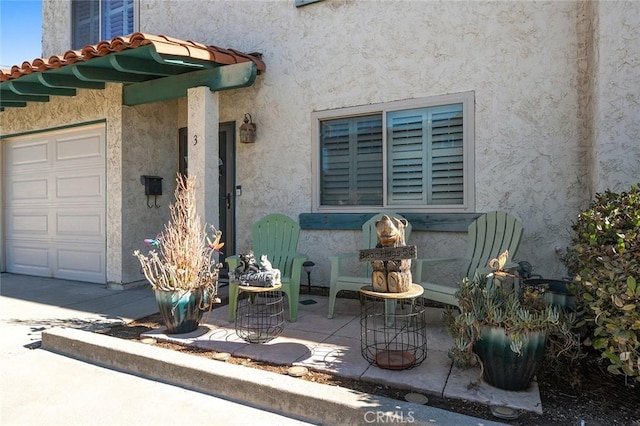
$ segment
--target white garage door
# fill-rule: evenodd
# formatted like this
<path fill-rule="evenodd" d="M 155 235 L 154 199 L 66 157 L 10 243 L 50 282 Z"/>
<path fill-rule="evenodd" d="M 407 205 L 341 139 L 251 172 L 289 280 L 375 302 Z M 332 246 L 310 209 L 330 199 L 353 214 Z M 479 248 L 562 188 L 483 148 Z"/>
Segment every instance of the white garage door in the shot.
<path fill-rule="evenodd" d="M 7 272 L 101 283 L 106 283 L 105 261 L 106 257 L 105 194 L 105 127 L 101 124 L 67 130 L 27 136 L 5 140 L 5 202 L 6 240 Z"/>

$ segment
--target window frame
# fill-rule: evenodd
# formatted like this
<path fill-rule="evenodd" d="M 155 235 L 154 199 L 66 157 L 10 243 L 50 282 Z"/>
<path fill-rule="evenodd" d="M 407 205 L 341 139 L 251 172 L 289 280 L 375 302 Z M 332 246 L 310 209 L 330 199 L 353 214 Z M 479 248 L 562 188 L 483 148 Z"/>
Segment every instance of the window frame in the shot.
<path fill-rule="evenodd" d="M 475 206 L 475 92 L 470 91 L 458 93 L 375 104 L 311 112 L 312 147 L 312 213 L 343 213 L 350 212 L 375 213 L 381 211 L 439 213 L 474 212 Z M 324 120 L 347 118 L 377 114 L 382 114 L 383 138 L 383 163 L 382 179 L 383 203 L 387 202 L 388 181 L 387 124 L 387 113 L 397 111 L 435 107 L 451 104 L 462 104 L 463 122 L 463 203 L 454 205 L 402 205 L 398 204 L 377 206 L 356 205 L 334 206 L 322 206 L 320 202 L 321 174 L 320 123 Z"/>
<path fill-rule="evenodd" d="M 74 50 L 78 50 L 88 45 L 94 45 L 104 40 L 109 40 L 121 35 L 115 35 L 107 36 L 103 35 L 103 3 L 108 0 L 91 0 L 98 3 L 98 14 L 97 18 L 98 32 L 98 40 L 96 41 L 81 42 L 77 47 L 75 44 L 75 36 L 78 24 L 74 16 L 74 4 L 78 1 L 83 1 L 81 0 L 73 0 L 70 4 L 70 14 L 71 48 Z M 140 0 L 132 0 L 133 6 L 133 28 L 131 32 L 132 33 L 139 31 L 140 25 L 140 21 L 139 17 L 140 13 Z M 123 37 L 131 33 L 122 34 Z"/>

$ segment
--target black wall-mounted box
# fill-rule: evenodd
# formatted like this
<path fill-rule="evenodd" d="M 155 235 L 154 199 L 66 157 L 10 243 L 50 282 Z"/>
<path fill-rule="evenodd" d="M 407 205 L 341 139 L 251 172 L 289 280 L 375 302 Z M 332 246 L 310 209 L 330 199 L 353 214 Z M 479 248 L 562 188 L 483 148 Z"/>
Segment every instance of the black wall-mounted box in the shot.
<path fill-rule="evenodd" d="M 140 177 L 142 182 L 145 186 L 145 195 L 149 195 L 154 196 L 162 195 L 162 177 L 156 176 L 152 176 L 144 175 Z"/>

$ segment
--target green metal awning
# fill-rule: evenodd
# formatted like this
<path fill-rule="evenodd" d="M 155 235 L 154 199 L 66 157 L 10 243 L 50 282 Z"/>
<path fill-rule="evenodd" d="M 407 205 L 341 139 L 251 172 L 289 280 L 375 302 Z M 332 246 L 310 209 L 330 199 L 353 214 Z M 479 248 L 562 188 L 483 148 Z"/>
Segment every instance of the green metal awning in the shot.
<path fill-rule="evenodd" d="M 87 46 L 81 51 L 70 51 L 61 57 L 55 56 L 46 61 L 24 62 L 21 67 L 15 66 L 10 70 L 2 70 L 0 77 L 0 108 L 23 107 L 30 102 L 48 102 L 51 96 L 75 96 L 78 89 L 104 90 L 106 82 L 123 83 L 123 104 L 130 106 L 178 98 L 186 96 L 188 87 L 207 86 L 213 91 L 219 91 L 247 87 L 253 84 L 259 72 L 264 70 L 265 66 L 259 55 L 240 52 L 162 36 L 154 36 L 136 33 L 129 37 L 121 37 L 92 46 Z"/>

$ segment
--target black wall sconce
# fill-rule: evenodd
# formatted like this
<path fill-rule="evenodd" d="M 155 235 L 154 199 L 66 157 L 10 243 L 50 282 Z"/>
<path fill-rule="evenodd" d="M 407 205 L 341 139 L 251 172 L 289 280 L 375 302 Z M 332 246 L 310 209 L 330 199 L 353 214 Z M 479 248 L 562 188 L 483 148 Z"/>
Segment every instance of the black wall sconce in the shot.
<path fill-rule="evenodd" d="M 256 125 L 252 122 L 252 118 L 250 114 L 246 113 L 244 117 L 244 123 L 240 127 L 240 143 L 254 143 L 256 134 Z"/>

